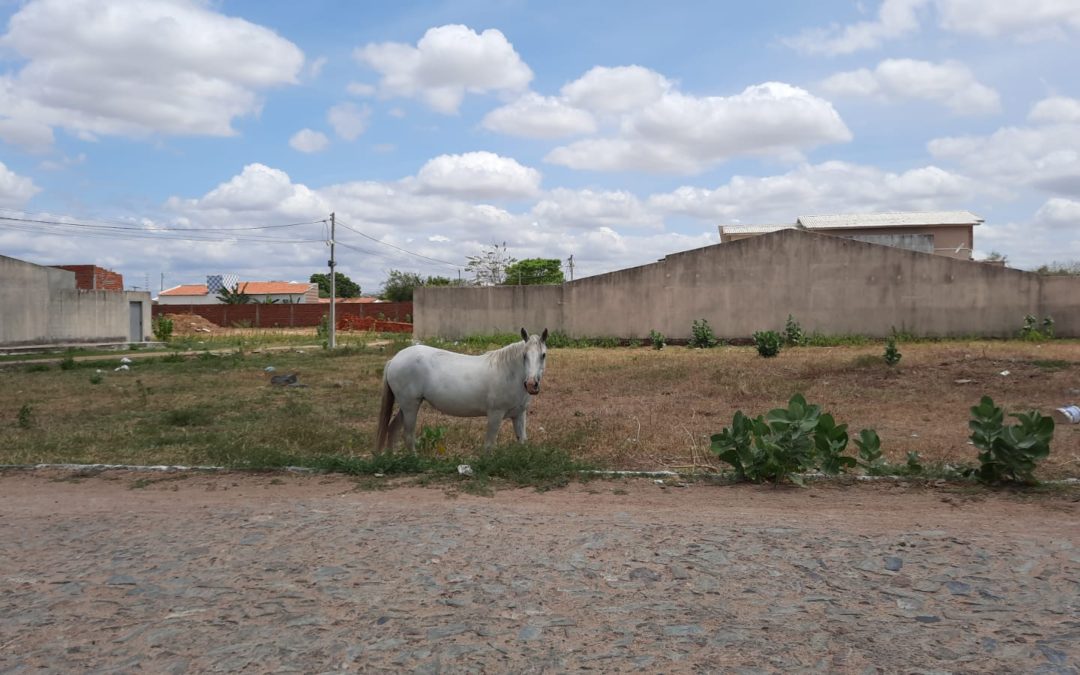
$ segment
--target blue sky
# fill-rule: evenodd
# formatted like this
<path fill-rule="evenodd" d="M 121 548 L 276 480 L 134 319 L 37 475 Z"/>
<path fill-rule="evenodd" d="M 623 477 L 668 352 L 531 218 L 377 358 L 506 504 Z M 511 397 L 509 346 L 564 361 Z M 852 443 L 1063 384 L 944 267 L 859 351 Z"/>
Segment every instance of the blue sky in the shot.
<path fill-rule="evenodd" d="M 791 223 L 800 215 L 895 210 L 971 210 L 987 221 L 976 230 L 976 257 L 1000 251 L 1017 267 L 1080 259 L 1080 81 L 1074 65 L 1080 44 L 1080 4 L 1074 0 L 886 0 L 882 2 L 545 2 L 285 3 L 179 0 L 33 0 L 0 5 L 0 253 L 44 264 L 93 263 L 120 271 L 130 287 L 202 282 L 207 274 L 230 272 L 250 280 L 300 280 L 323 268 L 327 255 L 322 220 L 333 210 L 341 221 L 339 268 L 374 293 L 390 268 L 453 276 L 488 244 L 506 242 L 513 257 L 575 257 L 577 275 L 601 273 L 716 242 L 719 223 Z"/>

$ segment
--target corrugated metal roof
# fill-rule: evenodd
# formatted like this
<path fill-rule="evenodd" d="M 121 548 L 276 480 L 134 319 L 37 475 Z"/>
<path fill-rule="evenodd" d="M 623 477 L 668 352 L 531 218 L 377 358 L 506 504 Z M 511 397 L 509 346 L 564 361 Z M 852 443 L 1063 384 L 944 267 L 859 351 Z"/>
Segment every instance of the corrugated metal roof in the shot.
<path fill-rule="evenodd" d="M 800 216 L 796 223 L 810 230 L 817 229 L 882 227 L 944 225 L 978 225 L 984 221 L 970 211 L 933 211 L 929 212 L 901 212 L 821 215 Z"/>
<path fill-rule="evenodd" d="M 774 224 L 770 225 L 721 225 L 720 227 L 722 234 L 760 234 L 772 232 L 784 229 L 793 229 L 796 227 L 791 224 L 785 224 L 779 225 Z"/>

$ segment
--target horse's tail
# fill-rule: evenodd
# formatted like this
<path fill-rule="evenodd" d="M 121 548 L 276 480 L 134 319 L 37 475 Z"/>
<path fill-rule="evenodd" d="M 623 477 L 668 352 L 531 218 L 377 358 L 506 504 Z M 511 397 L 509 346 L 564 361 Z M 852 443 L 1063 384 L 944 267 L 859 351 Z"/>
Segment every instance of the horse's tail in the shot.
<path fill-rule="evenodd" d="M 389 434 L 389 430 L 393 407 L 395 402 L 395 396 L 387 381 L 386 377 L 384 372 L 380 412 L 379 412 L 375 450 L 378 454 L 385 449 Z"/>

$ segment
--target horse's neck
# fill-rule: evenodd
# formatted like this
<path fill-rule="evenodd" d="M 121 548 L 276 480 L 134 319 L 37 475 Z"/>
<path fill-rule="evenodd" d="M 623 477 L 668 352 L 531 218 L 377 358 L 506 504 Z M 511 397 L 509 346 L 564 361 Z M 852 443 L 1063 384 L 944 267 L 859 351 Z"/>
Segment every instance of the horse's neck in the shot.
<path fill-rule="evenodd" d="M 488 353 L 485 356 L 498 368 L 509 373 L 515 373 L 523 368 L 522 356 L 527 345 L 523 342 L 518 342 Z"/>

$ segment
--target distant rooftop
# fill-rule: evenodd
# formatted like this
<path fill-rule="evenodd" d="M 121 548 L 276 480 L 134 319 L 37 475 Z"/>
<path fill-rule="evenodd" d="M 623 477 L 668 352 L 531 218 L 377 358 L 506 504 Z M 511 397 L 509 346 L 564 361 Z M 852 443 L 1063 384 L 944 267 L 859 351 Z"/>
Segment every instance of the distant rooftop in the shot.
<path fill-rule="evenodd" d="M 792 229 L 797 226 L 790 224 L 765 224 L 763 225 L 720 225 L 722 231 L 727 234 L 763 234 L 786 229 Z"/>
<path fill-rule="evenodd" d="M 928 212 L 897 212 L 819 215 L 800 216 L 795 224 L 810 230 L 821 229 L 910 226 L 951 225 L 980 225 L 983 219 L 968 211 L 932 211 Z"/>
<path fill-rule="evenodd" d="M 273 281 L 267 282 L 252 282 L 239 282 L 240 292 L 257 295 L 283 294 L 305 294 L 314 284 L 310 283 Z M 204 296 L 210 294 L 206 284 L 194 284 L 190 285 L 182 285 L 163 291 L 158 295 L 165 296 Z"/>

